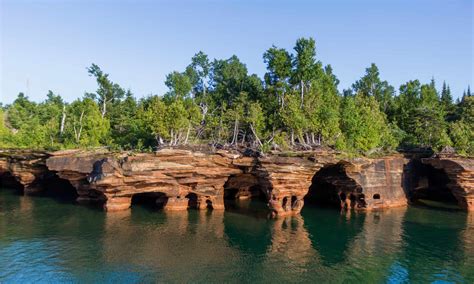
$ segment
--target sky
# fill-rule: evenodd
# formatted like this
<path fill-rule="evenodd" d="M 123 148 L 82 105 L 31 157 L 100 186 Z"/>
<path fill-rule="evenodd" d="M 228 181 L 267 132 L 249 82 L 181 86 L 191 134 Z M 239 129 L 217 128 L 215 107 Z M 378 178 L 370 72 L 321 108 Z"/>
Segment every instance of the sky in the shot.
<path fill-rule="evenodd" d="M 339 90 L 347 88 L 364 74 L 366 68 L 373 62 L 378 65 L 382 80 L 386 80 L 397 88 L 408 80 L 417 79 L 424 83 L 434 78 L 439 88 L 444 80 L 450 85 L 454 98 L 460 97 L 469 84 L 474 90 L 473 61 L 473 0 L 436 0 L 282 1 L 130 1 L 52 0 L 46 1 L 0 0 L 0 103 L 11 103 L 19 92 L 25 92 L 33 101 L 43 101 L 49 89 L 60 94 L 69 102 L 97 89 L 95 80 L 87 75 L 86 68 L 96 62 L 115 83 L 130 89 L 138 98 L 153 94 L 163 95 L 167 90 L 164 82 L 166 74 L 175 70 L 182 71 L 189 63 L 192 56 L 202 49 L 210 58 L 225 59 L 235 54 L 245 63 L 250 73 L 255 73 L 262 77 L 266 71 L 262 56 L 266 49 L 274 45 L 291 51 L 298 37 L 312 37 L 316 40 L 317 58 L 325 64 L 331 64 L 340 81 Z"/>

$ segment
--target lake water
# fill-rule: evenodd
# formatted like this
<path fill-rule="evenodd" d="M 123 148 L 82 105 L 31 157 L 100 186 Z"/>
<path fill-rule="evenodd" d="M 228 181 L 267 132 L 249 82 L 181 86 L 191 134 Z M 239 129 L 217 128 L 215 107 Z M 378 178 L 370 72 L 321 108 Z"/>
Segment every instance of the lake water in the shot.
<path fill-rule="evenodd" d="M 342 214 L 336 210 L 305 207 L 301 216 L 275 219 L 267 219 L 264 214 L 249 210 L 218 212 L 202 212 L 194 210 L 167 213 L 136 204 L 129 212 L 106 214 L 100 210 L 72 204 L 66 201 L 43 197 L 26 197 L 15 194 L 13 190 L 0 189 L 0 283 L 51 282 L 106 282 L 110 283 L 159 282 L 227 283 L 254 282 L 366 283 L 437 282 L 474 283 L 474 217 L 462 212 L 444 211 L 420 208 L 394 209 L 376 213 Z"/>

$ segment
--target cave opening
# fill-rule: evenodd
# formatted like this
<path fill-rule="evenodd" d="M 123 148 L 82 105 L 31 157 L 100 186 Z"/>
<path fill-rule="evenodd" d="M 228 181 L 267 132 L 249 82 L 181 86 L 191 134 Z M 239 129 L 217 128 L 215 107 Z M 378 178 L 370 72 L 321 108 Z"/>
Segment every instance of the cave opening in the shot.
<path fill-rule="evenodd" d="M 361 209 L 366 207 L 365 195 L 362 193 L 362 189 L 354 180 L 347 176 L 343 164 L 336 164 L 323 167 L 313 176 L 312 183 L 307 194 L 304 199 L 306 205 L 328 208 L 343 209 Z"/>
<path fill-rule="evenodd" d="M 188 208 L 197 209 L 198 209 L 198 198 L 197 194 L 193 193 L 189 193 L 184 197 L 188 199 Z"/>
<path fill-rule="evenodd" d="M 9 172 L 1 172 L 0 175 L 0 188 L 11 189 L 15 190 L 18 192 L 22 192 L 23 190 L 23 185 Z"/>
<path fill-rule="evenodd" d="M 437 169 L 430 165 L 424 164 L 417 160 L 415 163 L 415 173 L 414 171 L 415 181 L 414 187 L 409 196 L 410 200 L 413 204 L 442 209 L 461 209 L 459 202 L 449 185 L 451 181 L 445 171 L 441 169 Z"/>
<path fill-rule="evenodd" d="M 163 209 L 166 204 L 168 200 L 168 198 L 164 193 L 158 192 L 146 192 L 144 193 L 138 193 L 133 195 L 131 201 L 131 203 L 132 207 L 137 206 L 141 206 L 151 211 Z"/>
<path fill-rule="evenodd" d="M 39 182 L 40 185 L 43 190 L 42 190 L 40 195 L 58 200 L 62 202 L 66 202 L 68 203 L 75 202 L 78 196 L 78 194 L 76 190 L 69 181 L 61 178 L 55 173 L 50 173 L 45 176 Z"/>
<path fill-rule="evenodd" d="M 226 210 L 244 214 L 249 214 L 254 216 L 267 215 L 268 213 L 268 199 L 262 187 L 260 186 L 256 177 L 249 174 L 243 174 L 241 175 L 231 176 L 224 186 L 224 205 Z"/>

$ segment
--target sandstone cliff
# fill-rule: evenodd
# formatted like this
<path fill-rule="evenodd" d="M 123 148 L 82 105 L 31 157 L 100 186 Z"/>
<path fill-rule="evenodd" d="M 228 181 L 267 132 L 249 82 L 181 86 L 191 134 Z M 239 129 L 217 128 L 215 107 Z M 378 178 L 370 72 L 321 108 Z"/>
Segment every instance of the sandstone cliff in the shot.
<path fill-rule="evenodd" d="M 0 155 L 0 176 L 8 173 L 24 186 L 26 194 L 42 190 L 42 182 L 52 175 L 68 181 L 75 189 L 78 195 L 77 202 L 101 202 L 106 211 L 126 210 L 131 206 L 132 198 L 140 195 L 153 200 L 167 210 L 185 210 L 189 208 L 224 210 L 224 197 L 232 193 L 232 198 L 250 198 L 256 195 L 261 195 L 267 200 L 269 211 L 279 216 L 299 214 L 304 205 L 305 200 L 311 200 L 308 196 L 314 195 L 318 198 L 328 198 L 342 208 L 361 210 L 369 210 L 403 206 L 407 205 L 407 191 L 411 190 L 406 180 L 409 160 L 401 156 L 393 156 L 377 159 L 361 159 L 339 160 L 334 154 L 325 152 L 304 152 L 288 154 L 282 153 L 259 157 L 255 155 L 248 156 L 236 151 L 196 151 L 177 149 L 163 149 L 154 153 L 144 153 L 138 154 L 82 151 L 78 150 L 48 153 L 40 152 L 5 152 Z M 471 210 L 472 196 L 472 160 L 458 160 L 434 158 L 423 160 L 424 163 L 432 163 L 435 167 L 444 169 L 454 182 L 450 186 L 464 204 L 464 208 Z M 321 195 L 323 188 L 328 189 L 328 194 Z"/>
<path fill-rule="evenodd" d="M 450 180 L 447 184 L 447 188 L 450 190 L 457 200 L 459 205 L 464 209 L 468 211 L 474 211 L 474 160 L 470 159 L 455 157 L 450 158 L 440 157 L 433 158 L 426 158 L 422 159 L 423 163 L 444 171 Z"/>

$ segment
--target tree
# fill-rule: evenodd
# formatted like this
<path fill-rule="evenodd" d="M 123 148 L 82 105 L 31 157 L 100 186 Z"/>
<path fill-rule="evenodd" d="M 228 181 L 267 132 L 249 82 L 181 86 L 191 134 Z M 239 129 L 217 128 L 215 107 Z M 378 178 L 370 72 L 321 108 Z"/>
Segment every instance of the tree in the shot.
<path fill-rule="evenodd" d="M 265 52 L 263 56 L 264 61 L 267 65 L 268 72 L 264 76 L 267 87 L 271 89 L 270 92 L 274 92 L 278 99 L 278 103 L 281 108 L 284 108 L 285 95 L 288 91 L 289 87 L 289 81 L 292 71 L 292 59 L 290 54 L 284 49 L 280 49 L 275 46 L 273 46 Z"/>
<path fill-rule="evenodd" d="M 109 104 L 113 103 L 114 101 L 119 100 L 125 95 L 125 90 L 121 88 L 118 84 L 113 83 L 108 77 L 110 76 L 101 70 L 99 66 L 93 63 L 90 67 L 87 68 L 89 75 L 95 77 L 98 85 L 98 88 L 95 94 L 88 94 L 89 97 L 96 100 L 101 107 L 101 117 L 104 118 L 107 113 L 107 109 Z"/>
<path fill-rule="evenodd" d="M 306 39 L 304 38 L 299 38 L 296 43 L 294 49 L 296 53 L 295 57 L 293 59 L 293 66 L 294 70 L 293 75 L 293 80 L 294 84 L 299 84 L 300 91 L 300 95 L 301 107 L 302 109 L 304 102 L 304 94 L 305 90 L 309 90 L 311 86 L 311 81 L 314 77 L 318 67 L 320 67 L 320 62 L 316 63 L 316 55 L 315 42 L 313 38 Z"/>
<path fill-rule="evenodd" d="M 166 120 L 167 116 L 167 110 L 165 104 L 160 97 L 156 96 L 151 96 L 144 101 L 141 107 L 138 112 L 138 116 L 140 121 L 142 122 L 142 126 L 145 130 L 145 131 L 153 136 L 158 146 L 165 144 L 164 139 L 168 138 L 169 133 L 168 132 Z"/>
<path fill-rule="evenodd" d="M 109 119 L 102 117 L 102 113 L 97 103 L 88 97 L 84 97 L 82 100 L 78 99 L 71 103 L 68 108 L 67 130 L 69 143 L 78 146 L 90 146 L 94 147 L 102 145 L 110 145 L 109 141 L 107 140 L 108 132 L 110 128 Z"/>
<path fill-rule="evenodd" d="M 384 113 L 380 111 L 378 103 L 373 96 L 369 97 L 360 93 L 353 96 L 344 97 L 342 104 L 341 127 L 344 134 L 348 149 L 355 151 L 360 151 L 368 153 L 383 148 L 393 148 L 397 143 L 392 133 Z"/>
<path fill-rule="evenodd" d="M 360 93 L 366 96 L 373 96 L 378 102 L 380 106 L 381 111 L 387 113 L 393 98 L 394 92 L 395 92 L 393 87 L 389 85 L 387 81 L 382 81 L 380 78 L 379 69 L 373 62 L 370 67 L 366 68 L 366 72 L 364 76 L 353 84 L 352 87 L 354 93 Z"/>
<path fill-rule="evenodd" d="M 415 79 L 400 87 L 400 94 L 397 100 L 397 120 L 401 129 L 406 133 L 404 140 L 404 144 L 411 147 L 416 146 L 431 147 L 438 149 L 442 146 L 451 144 L 446 131 L 445 115 L 433 80 L 428 84 L 421 85 L 419 81 Z"/>
<path fill-rule="evenodd" d="M 337 87 L 339 81 L 333 73 L 330 65 L 326 66 L 324 76 L 322 76 L 321 85 L 321 100 L 318 113 L 320 124 L 318 131 L 318 145 L 321 145 L 321 138 L 330 144 L 334 144 L 341 133 L 339 126 L 340 112 L 339 105 L 340 107 L 340 99 Z M 314 143 L 314 138 L 312 142 Z"/>
<path fill-rule="evenodd" d="M 176 71 L 174 71 L 166 76 L 166 79 L 165 84 L 170 90 L 170 92 L 166 95 L 168 96 L 174 100 L 184 99 L 187 95 L 188 96 L 192 88 L 191 81 L 189 77 L 189 76 L 184 73 L 180 73 Z"/>
<path fill-rule="evenodd" d="M 187 67 L 186 72 L 190 78 L 192 78 L 195 80 L 192 80 L 194 93 L 206 97 L 207 84 L 207 80 L 209 75 L 210 69 L 210 63 L 207 55 L 201 51 L 200 51 L 194 55 L 191 60 L 191 64 Z"/>
<path fill-rule="evenodd" d="M 263 145 L 261 141 L 262 136 L 263 138 L 265 127 L 265 119 L 264 114 L 262 108 L 258 102 L 253 102 L 248 105 L 247 114 L 247 122 L 254 137 L 254 142 L 256 142 L 257 146 L 262 147 Z"/>
<path fill-rule="evenodd" d="M 397 121 L 398 125 L 402 130 L 406 132 L 410 132 L 410 125 L 414 111 L 420 104 L 421 100 L 421 83 L 417 80 L 413 80 L 415 81 L 410 81 L 405 84 L 401 85 L 399 91 L 399 96 L 395 98 L 395 102 L 396 108 L 395 115 L 394 119 Z"/>
<path fill-rule="evenodd" d="M 242 93 L 236 98 L 231 106 L 227 110 L 225 115 L 226 121 L 229 126 L 228 128 L 231 129 L 232 137 L 231 144 L 234 145 L 238 143 L 238 138 L 240 131 L 241 123 L 245 120 L 244 115 L 246 104 L 248 97 L 246 93 Z"/>
<path fill-rule="evenodd" d="M 232 57 L 226 60 L 214 60 L 212 64 L 212 73 L 211 80 L 214 91 L 213 96 L 217 106 L 222 106 L 223 101 L 228 105 L 232 105 L 233 101 L 244 91 L 245 84 L 247 77 L 247 69 L 245 65 L 241 63 L 237 56 L 233 55 Z"/>
<path fill-rule="evenodd" d="M 188 114 L 185 108 L 182 100 L 174 100 L 169 106 L 168 104 L 165 119 L 166 125 L 169 132 L 170 142 L 169 140 L 169 145 L 174 146 L 183 143 L 185 136 L 185 131 L 187 128 L 189 123 L 188 118 Z"/>
<path fill-rule="evenodd" d="M 12 137 L 11 136 L 12 134 L 9 128 L 6 126 L 5 121 L 5 115 L 3 110 L 0 106 L 0 147 L 4 148 L 9 147 L 11 147 L 11 141 Z"/>
<path fill-rule="evenodd" d="M 109 113 L 110 125 L 111 123 L 110 135 L 114 143 L 121 147 L 132 148 L 136 146 L 139 142 L 144 140 L 142 129 L 140 129 L 140 123 L 138 120 L 138 112 L 139 106 L 137 101 L 130 90 L 127 90 L 124 100 L 115 101 Z"/>
<path fill-rule="evenodd" d="M 449 132 L 451 140 L 453 141 L 453 145 L 457 152 L 461 154 L 468 154 L 472 155 L 474 152 L 474 126 L 467 124 L 464 120 L 460 120 L 450 124 L 449 128 Z"/>
<path fill-rule="evenodd" d="M 440 100 L 441 100 L 441 104 L 442 104 L 444 109 L 447 110 L 452 108 L 453 104 L 453 100 L 449 86 L 447 86 L 446 82 L 443 82 Z"/>
<path fill-rule="evenodd" d="M 290 140 L 291 145 L 295 145 L 295 138 L 299 137 L 300 142 L 304 142 L 302 138 L 304 128 L 307 123 L 304 113 L 301 109 L 299 100 L 297 96 L 293 95 L 287 97 L 287 102 L 286 107 L 281 113 L 283 123 L 286 129 L 288 129 L 291 135 Z"/>

